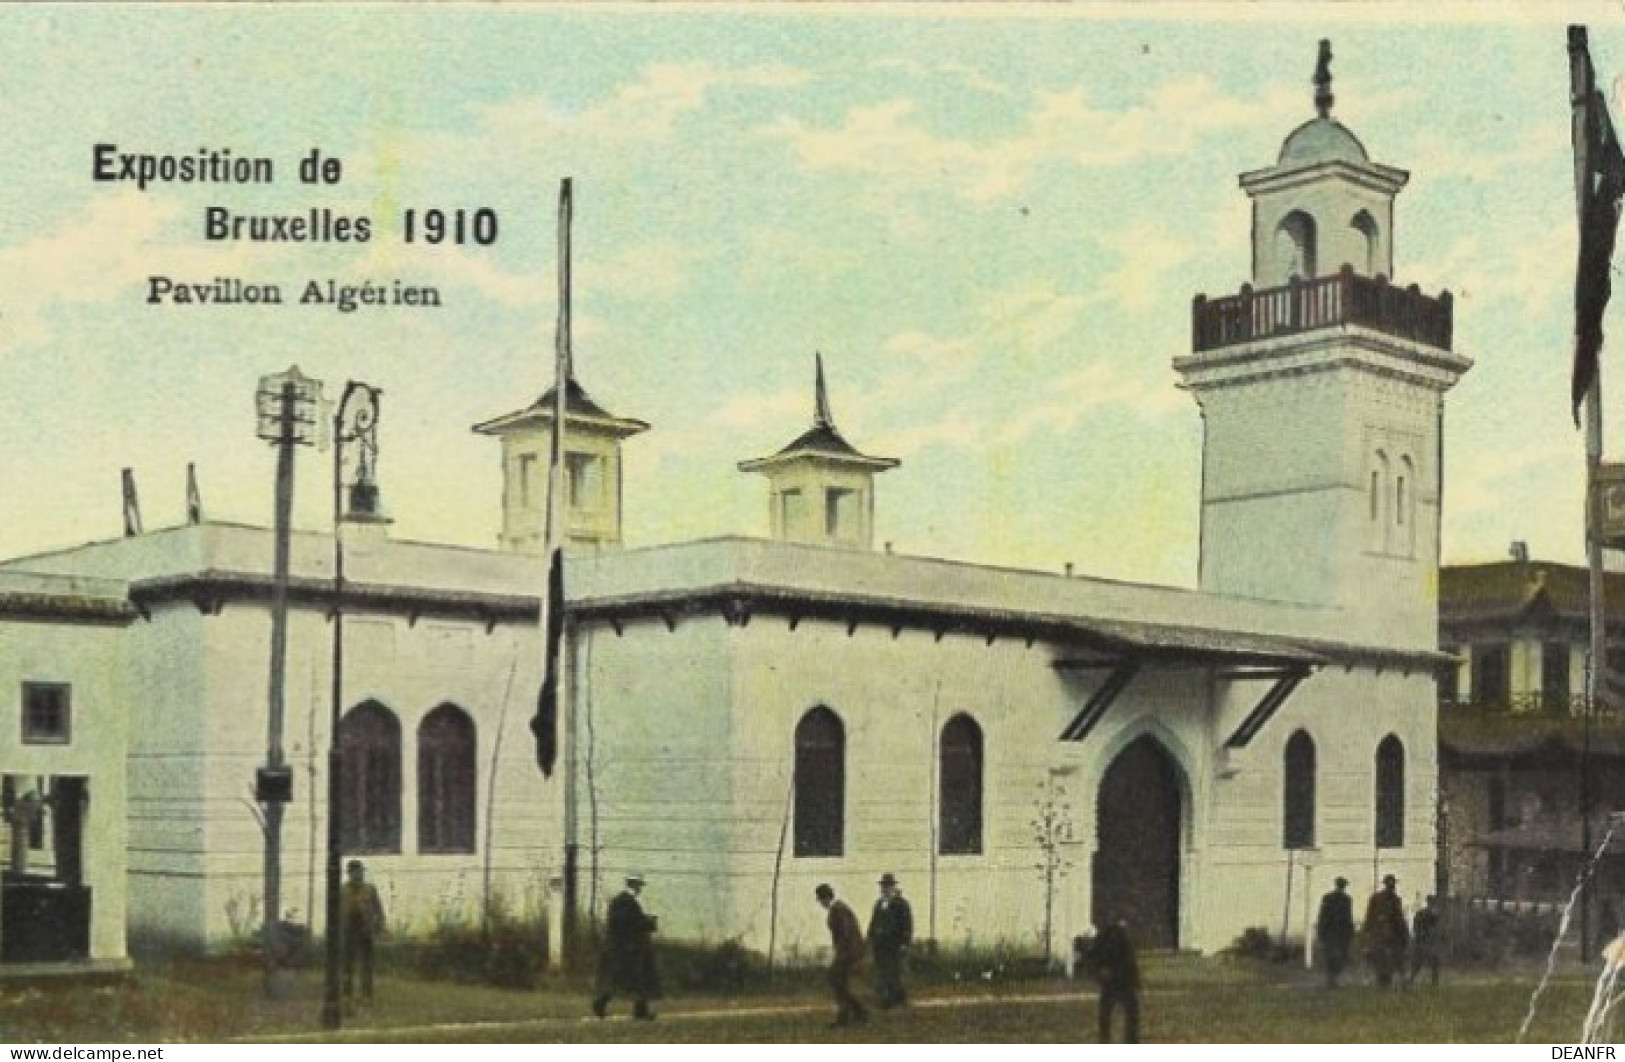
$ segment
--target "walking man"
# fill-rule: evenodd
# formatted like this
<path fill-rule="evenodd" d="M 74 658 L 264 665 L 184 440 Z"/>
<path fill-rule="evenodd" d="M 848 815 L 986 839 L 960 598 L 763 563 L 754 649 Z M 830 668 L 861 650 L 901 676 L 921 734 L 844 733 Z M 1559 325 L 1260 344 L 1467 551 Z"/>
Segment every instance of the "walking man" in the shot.
<path fill-rule="evenodd" d="M 638 898 L 646 882 L 641 874 L 631 874 L 625 880 L 625 889 L 610 902 L 606 914 L 604 943 L 599 958 L 597 977 L 597 994 L 592 1003 L 593 1013 L 601 1019 L 606 1016 L 609 1003 L 618 992 L 634 999 L 633 1018 L 640 1020 L 654 1020 L 655 1014 L 649 1004 L 662 996 L 652 937 L 658 928 L 658 920 L 644 912 Z"/>
<path fill-rule="evenodd" d="M 848 905 L 836 898 L 834 891 L 828 884 L 819 884 L 815 890 L 815 898 L 828 912 L 827 923 L 831 936 L 833 956 L 828 975 L 829 983 L 836 1006 L 835 1027 L 866 1021 L 867 1011 L 851 991 L 851 977 L 864 956 L 864 942 L 857 918 Z"/>
<path fill-rule="evenodd" d="M 879 880 L 880 895 L 874 907 L 868 929 L 869 944 L 874 957 L 877 988 L 876 1004 L 881 1010 L 903 1005 L 907 1002 L 904 979 L 907 951 L 912 942 L 913 924 L 910 906 L 902 894 L 894 875 L 887 871 Z"/>
<path fill-rule="evenodd" d="M 385 916 L 377 888 L 365 880 L 365 868 L 361 860 L 351 859 L 347 865 L 348 880 L 341 888 L 341 939 L 344 963 L 343 992 L 348 1009 L 353 1011 L 356 966 L 361 968 L 361 997 L 364 1004 L 372 1003 L 374 986 L 374 946 L 376 937 L 385 933 Z"/>
<path fill-rule="evenodd" d="M 1110 1043 L 1114 1012 L 1121 1005 L 1125 1015 L 1123 1043 L 1139 1043 L 1139 1034 L 1141 981 L 1136 952 L 1124 921 L 1118 919 L 1109 922 L 1100 930 L 1090 950 L 1091 965 L 1100 987 L 1098 1037 L 1100 1043 Z"/>
<path fill-rule="evenodd" d="M 1346 891 L 1349 880 L 1339 875 L 1335 880 L 1333 889 L 1322 897 L 1316 924 L 1316 936 L 1327 988 L 1336 988 L 1340 977 L 1347 964 L 1355 932 L 1352 899 Z"/>
<path fill-rule="evenodd" d="M 1410 935 L 1401 899 L 1396 892 L 1397 878 L 1391 874 L 1384 876 L 1382 889 L 1369 899 L 1362 930 L 1367 957 L 1379 987 L 1391 987 L 1395 976 L 1403 970 L 1408 950 Z"/>
<path fill-rule="evenodd" d="M 1428 895 L 1424 906 L 1416 911 L 1412 924 L 1411 957 L 1409 983 L 1414 985 L 1418 974 L 1425 967 L 1429 970 L 1431 986 L 1439 985 L 1443 936 L 1443 925 L 1436 895 Z"/>

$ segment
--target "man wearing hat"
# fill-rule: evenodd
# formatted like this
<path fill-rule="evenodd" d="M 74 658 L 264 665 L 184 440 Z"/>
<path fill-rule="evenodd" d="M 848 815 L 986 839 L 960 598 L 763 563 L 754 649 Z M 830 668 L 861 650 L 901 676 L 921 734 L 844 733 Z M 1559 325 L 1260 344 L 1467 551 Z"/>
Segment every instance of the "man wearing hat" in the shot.
<path fill-rule="evenodd" d="M 868 939 L 875 960 L 877 1006 L 884 1010 L 907 1003 L 904 983 L 904 969 L 907 952 L 912 940 L 913 926 L 911 909 L 902 895 L 896 877 L 887 871 L 879 880 L 880 895 L 874 907 L 868 929 Z"/>
<path fill-rule="evenodd" d="M 831 935 L 833 956 L 828 975 L 829 984 L 837 1007 L 834 1025 L 843 1026 L 866 1020 L 867 1011 L 851 991 L 851 976 L 864 956 L 864 942 L 857 918 L 849 906 L 837 898 L 832 887 L 827 884 L 819 884 L 814 891 L 817 902 L 828 911 L 827 925 Z"/>
<path fill-rule="evenodd" d="M 1366 953 L 1379 987 L 1390 987 L 1393 983 L 1395 974 L 1403 971 L 1409 946 L 1409 929 L 1401 900 L 1396 891 L 1397 880 L 1393 874 L 1384 876 L 1382 889 L 1370 897 L 1362 929 Z"/>
<path fill-rule="evenodd" d="M 655 1015 L 649 1003 L 662 997 L 652 938 L 657 929 L 657 919 L 644 913 L 638 898 L 645 884 L 642 874 L 630 874 L 625 880 L 626 888 L 610 901 L 606 914 L 604 943 L 600 954 L 597 981 L 597 994 L 592 1003 L 593 1013 L 600 1018 L 606 1017 L 608 1004 L 617 992 L 634 998 L 633 1018 L 641 1020 L 653 1020 Z"/>
<path fill-rule="evenodd" d="M 1316 941 L 1328 988 L 1336 988 L 1341 974 L 1345 967 L 1351 950 L 1355 929 L 1351 898 L 1346 891 L 1348 879 L 1339 875 L 1335 880 L 1333 889 L 1322 897 L 1316 923 Z"/>
<path fill-rule="evenodd" d="M 385 931 L 385 916 L 376 887 L 365 880 L 365 869 L 361 860 L 351 859 L 347 865 L 347 882 L 342 886 L 340 900 L 341 916 L 341 937 L 344 965 L 343 991 L 346 1002 L 353 1008 L 356 966 L 360 964 L 362 1001 L 370 1005 L 373 997 L 374 977 L 374 940 Z"/>

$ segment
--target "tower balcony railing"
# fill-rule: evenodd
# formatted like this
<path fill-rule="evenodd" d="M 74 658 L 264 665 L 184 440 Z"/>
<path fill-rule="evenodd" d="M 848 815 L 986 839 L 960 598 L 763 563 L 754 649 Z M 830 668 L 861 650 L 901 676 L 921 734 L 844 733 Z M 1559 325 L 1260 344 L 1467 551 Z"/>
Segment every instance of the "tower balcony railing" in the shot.
<path fill-rule="evenodd" d="M 1453 329 L 1453 297 L 1447 290 L 1435 298 L 1424 295 L 1415 284 L 1403 288 L 1392 285 L 1384 276 L 1367 277 L 1356 274 L 1347 264 L 1339 274 L 1307 280 L 1294 279 L 1282 287 L 1257 290 L 1244 284 L 1238 295 L 1211 300 L 1200 294 L 1192 301 L 1193 350 L 1198 353 L 1253 341 L 1301 333 L 1326 327 L 1353 324 L 1446 350 L 1451 348 Z"/>

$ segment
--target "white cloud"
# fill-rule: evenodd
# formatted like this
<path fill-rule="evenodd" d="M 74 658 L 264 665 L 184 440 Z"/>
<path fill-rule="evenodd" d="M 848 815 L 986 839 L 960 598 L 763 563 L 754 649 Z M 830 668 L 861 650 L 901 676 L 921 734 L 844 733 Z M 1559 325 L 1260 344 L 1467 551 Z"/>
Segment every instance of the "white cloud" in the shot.
<path fill-rule="evenodd" d="M 704 110 L 712 93 L 725 88 L 790 88 L 807 81 L 809 74 L 783 64 L 773 63 L 730 69 L 706 63 L 656 63 L 643 68 L 638 79 L 627 83 L 599 104 L 575 112 L 549 100 L 535 97 L 510 101 L 485 108 L 483 115 L 490 132 L 527 142 L 539 136 L 548 137 L 565 131 L 581 137 L 640 143 L 670 138 L 680 119 Z"/>
<path fill-rule="evenodd" d="M 207 284 L 222 276 L 254 280 L 254 269 L 275 256 L 259 244 L 204 244 L 173 199 L 127 190 L 92 199 L 87 207 L 54 228 L 18 245 L 0 248 L 0 333 L 9 347 L 52 339 L 48 318 L 51 307 L 108 303 L 118 299 L 144 303 L 148 276 L 168 276 L 180 281 Z"/>
<path fill-rule="evenodd" d="M 1004 139 L 982 142 L 940 136 L 926 126 L 913 100 L 893 99 L 851 108 L 838 125 L 815 127 L 788 116 L 760 134 L 786 144 L 807 172 L 852 175 L 889 183 L 894 197 L 924 181 L 944 184 L 966 201 L 982 204 L 1006 200 L 1024 189 L 1040 165 L 1064 161 L 1085 168 L 1118 166 L 1153 158 L 1178 157 L 1190 153 L 1201 140 L 1230 136 L 1242 128 L 1275 129 L 1281 110 L 1291 108 L 1284 89 L 1262 99 L 1225 96 L 1207 76 L 1193 76 L 1169 82 L 1155 89 L 1142 105 L 1118 110 L 1096 106 L 1083 89 L 1038 93 L 1026 120 Z"/>
<path fill-rule="evenodd" d="M 1117 263 L 1100 282 L 1097 292 L 1099 298 L 1116 303 L 1132 313 L 1171 305 L 1170 277 L 1177 269 L 1196 258 L 1197 247 L 1188 234 L 1176 233 L 1137 219 L 1124 228 L 1101 236 L 1100 242 L 1119 257 Z"/>
<path fill-rule="evenodd" d="M 606 259 L 583 263 L 582 277 L 593 289 L 635 300 L 670 300 L 682 292 L 693 279 L 697 269 L 716 257 L 715 253 L 671 239 L 661 238 L 628 248 Z"/>
<path fill-rule="evenodd" d="M 1009 96 L 1012 90 L 1005 84 L 989 76 L 981 70 L 968 64 L 936 60 L 928 64 L 911 58 L 889 58 L 878 61 L 876 65 L 879 69 L 894 70 L 923 80 L 939 77 L 951 79 L 981 93 L 996 96 Z"/>

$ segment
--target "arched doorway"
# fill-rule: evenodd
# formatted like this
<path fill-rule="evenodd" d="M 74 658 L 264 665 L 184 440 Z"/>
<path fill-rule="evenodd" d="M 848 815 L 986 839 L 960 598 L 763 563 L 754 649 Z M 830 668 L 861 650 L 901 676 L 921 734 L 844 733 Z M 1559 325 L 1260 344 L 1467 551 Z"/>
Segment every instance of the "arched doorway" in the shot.
<path fill-rule="evenodd" d="M 1097 926 L 1112 918 L 1125 918 L 1136 941 L 1143 947 L 1178 947 L 1181 849 L 1183 818 L 1183 777 L 1180 768 L 1161 744 L 1149 735 L 1136 739 L 1117 755 L 1103 776 L 1097 795 L 1096 848 L 1092 870 L 1092 918 Z"/>

